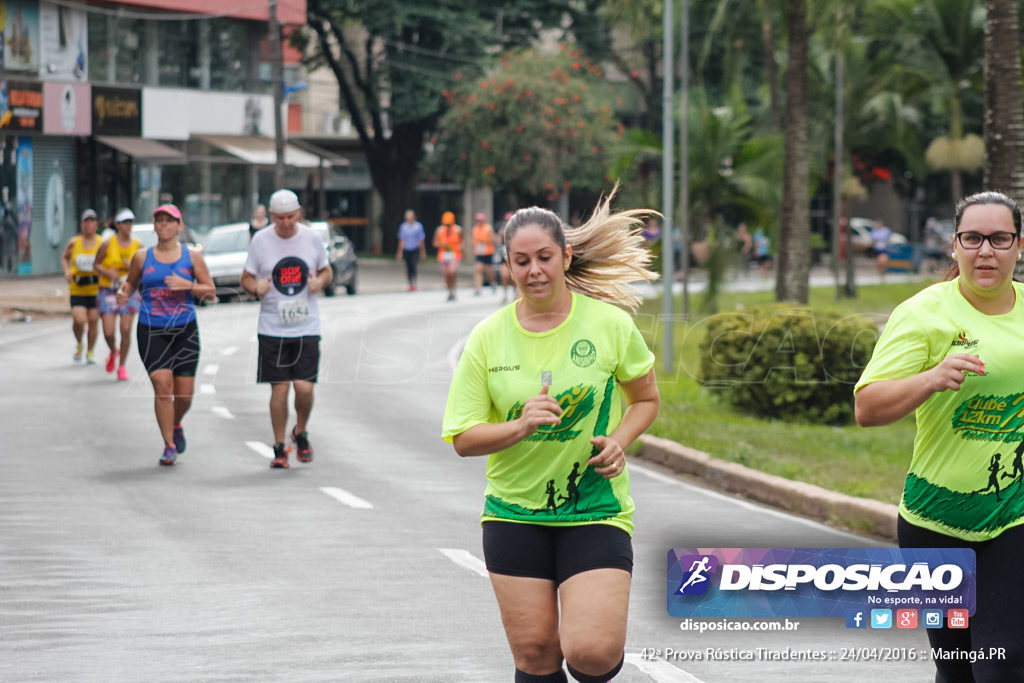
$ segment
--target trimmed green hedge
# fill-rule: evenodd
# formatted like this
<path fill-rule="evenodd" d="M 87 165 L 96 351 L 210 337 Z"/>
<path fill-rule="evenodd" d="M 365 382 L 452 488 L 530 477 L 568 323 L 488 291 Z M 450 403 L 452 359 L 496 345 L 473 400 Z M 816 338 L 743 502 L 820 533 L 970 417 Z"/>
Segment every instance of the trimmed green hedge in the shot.
<path fill-rule="evenodd" d="M 707 333 L 701 345 L 700 383 L 738 408 L 762 417 L 809 423 L 846 424 L 853 418 L 853 387 L 872 352 L 878 335 L 876 326 L 865 318 L 789 304 L 774 304 L 742 312 L 716 315 L 707 321 Z"/>

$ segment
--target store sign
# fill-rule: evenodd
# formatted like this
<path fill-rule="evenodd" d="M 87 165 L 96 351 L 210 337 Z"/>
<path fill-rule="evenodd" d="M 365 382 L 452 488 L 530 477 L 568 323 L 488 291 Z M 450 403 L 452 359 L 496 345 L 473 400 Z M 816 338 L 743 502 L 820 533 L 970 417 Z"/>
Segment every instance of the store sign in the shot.
<path fill-rule="evenodd" d="M 141 102 L 141 90 L 124 88 L 100 87 L 92 86 L 92 131 L 94 135 L 140 136 L 142 127 Z"/>
<path fill-rule="evenodd" d="M 37 2 L 19 2 L 15 3 L 0 0 L 0 43 L 0 69 L 7 71 L 22 71 L 39 72 L 39 10 Z"/>
<path fill-rule="evenodd" d="M 43 97 L 41 83 L 10 81 L 0 81 L 0 130 L 23 131 L 42 131 Z"/>
<path fill-rule="evenodd" d="M 43 116 L 43 133 L 55 135 L 76 135 L 87 136 L 91 134 L 90 97 L 90 86 L 78 84 L 48 82 L 43 84 L 44 111 Z"/>
<path fill-rule="evenodd" d="M 88 78 L 88 24 L 86 12 L 82 9 L 76 9 L 51 2 L 41 2 L 39 6 L 39 28 L 40 58 L 39 73 L 40 79 L 78 82 L 85 82 Z"/>

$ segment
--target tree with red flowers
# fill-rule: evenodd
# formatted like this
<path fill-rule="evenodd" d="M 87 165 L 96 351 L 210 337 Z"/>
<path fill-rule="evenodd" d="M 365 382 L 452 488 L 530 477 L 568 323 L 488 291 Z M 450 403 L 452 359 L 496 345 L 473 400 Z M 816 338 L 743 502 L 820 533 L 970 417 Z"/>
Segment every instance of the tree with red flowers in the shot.
<path fill-rule="evenodd" d="M 509 192 L 516 201 L 553 201 L 574 187 L 599 191 L 608 187 L 608 160 L 623 128 L 613 117 L 613 98 L 610 87 L 603 79 L 602 70 L 571 46 L 564 46 L 556 56 L 541 56 L 529 50 L 503 56 L 485 79 L 457 79 L 455 87 L 443 93 L 450 105 L 432 142 L 434 149 L 425 161 L 421 175 L 476 186 L 489 186 Z"/>

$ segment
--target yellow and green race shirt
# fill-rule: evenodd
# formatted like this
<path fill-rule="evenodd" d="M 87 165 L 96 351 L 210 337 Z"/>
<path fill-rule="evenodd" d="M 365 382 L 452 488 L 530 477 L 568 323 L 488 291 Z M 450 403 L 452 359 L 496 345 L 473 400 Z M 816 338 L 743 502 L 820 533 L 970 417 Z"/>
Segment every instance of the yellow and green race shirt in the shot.
<path fill-rule="evenodd" d="M 936 392 L 916 409 L 917 431 L 912 458 L 899 507 L 900 515 L 915 525 L 964 540 L 979 541 L 994 538 L 1006 529 L 1024 523 L 1024 369 L 1024 284 L 1013 282 L 1017 301 L 1010 312 L 1000 315 L 985 315 L 973 307 L 961 294 L 957 280 L 932 285 L 895 308 L 854 391 L 876 381 L 910 377 L 938 365 L 949 353 L 976 353 L 985 364 L 985 375 L 967 375 L 959 391 Z"/>
<path fill-rule="evenodd" d="M 570 313 L 560 325 L 546 332 L 529 332 L 519 324 L 514 303 L 489 316 L 472 331 L 458 363 L 447 399 L 442 435 L 447 442 L 477 424 L 507 422 L 518 418 L 527 399 L 540 393 L 543 381 L 550 383 L 549 394 L 557 399 L 564 412 L 559 425 L 544 425 L 528 438 L 489 456 L 483 521 L 497 520 L 558 526 L 606 523 L 632 533 L 634 504 L 629 492 L 628 471 L 608 480 L 587 467 L 593 448 L 590 438 L 611 433 L 621 420 L 623 395 L 617 384 L 647 375 L 655 360 L 630 316 L 616 306 L 573 293 Z"/>

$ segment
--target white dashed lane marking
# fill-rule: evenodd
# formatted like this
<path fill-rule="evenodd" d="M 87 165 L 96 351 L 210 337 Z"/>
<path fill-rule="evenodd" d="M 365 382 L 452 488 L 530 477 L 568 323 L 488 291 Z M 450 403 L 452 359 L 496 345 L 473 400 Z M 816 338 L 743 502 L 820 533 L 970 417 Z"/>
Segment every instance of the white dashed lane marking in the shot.
<path fill-rule="evenodd" d="M 223 418 L 228 419 L 234 419 L 234 415 L 224 406 L 215 406 L 211 408 L 212 412 Z"/>
<path fill-rule="evenodd" d="M 211 376 L 216 375 L 219 369 L 219 365 L 214 364 L 210 364 L 205 366 L 203 370 L 203 374 L 207 376 Z"/>
<path fill-rule="evenodd" d="M 663 660 L 642 658 L 639 653 L 626 653 L 625 661 L 647 675 L 657 683 L 703 683 L 701 680 Z"/>
<path fill-rule="evenodd" d="M 456 564 L 477 574 L 485 578 L 490 577 L 483 561 L 467 551 L 461 549 L 439 548 L 438 550 Z"/>
<path fill-rule="evenodd" d="M 200 394 L 207 395 L 211 395 L 216 393 L 214 385 L 210 384 L 200 384 Z"/>
<path fill-rule="evenodd" d="M 274 455 L 272 447 L 269 446 L 261 442 L 251 441 L 246 441 L 245 443 L 247 447 L 269 460 L 273 459 Z"/>
<path fill-rule="evenodd" d="M 320 487 L 320 490 L 327 495 L 344 504 L 357 509 L 373 509 L 373 505 L 367 501 L 360 498 L 342 489 L 334 487 Z"/>

